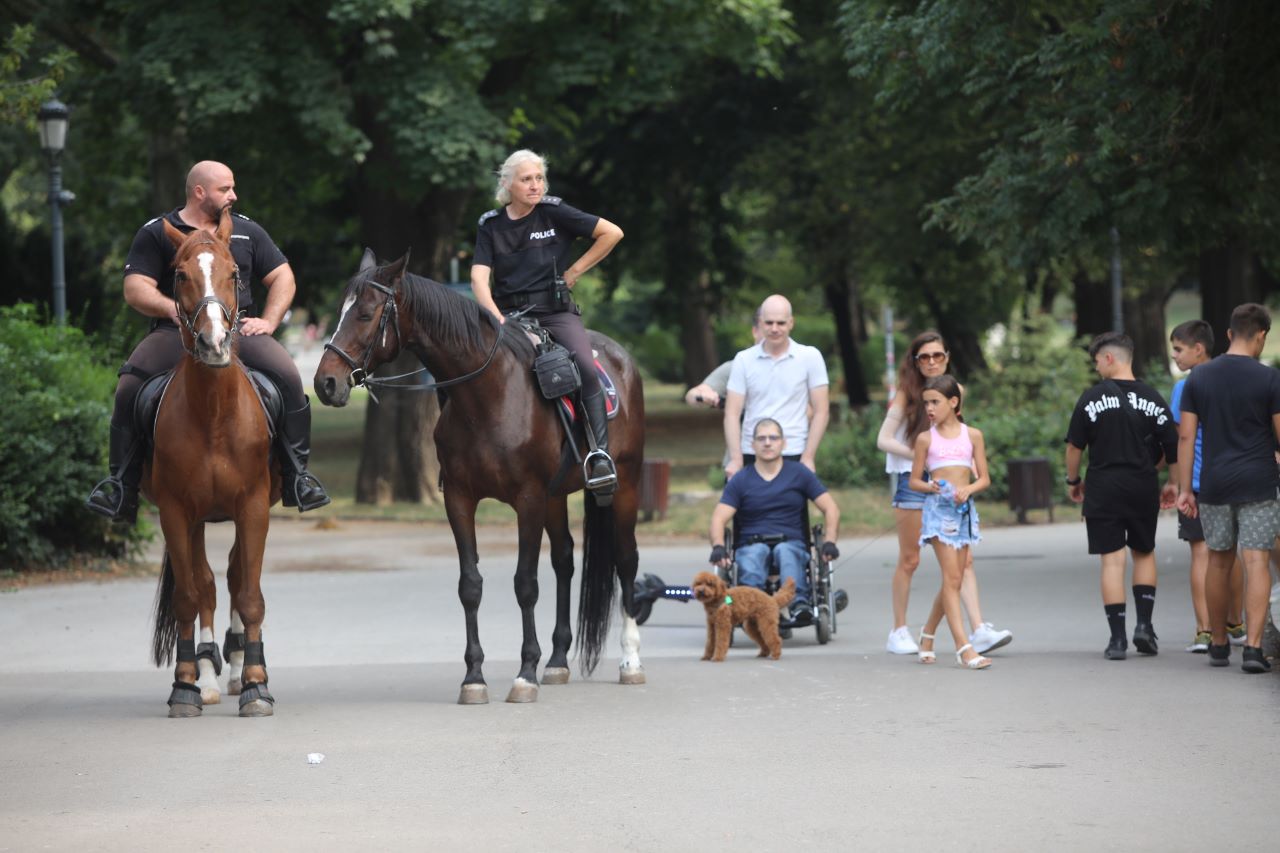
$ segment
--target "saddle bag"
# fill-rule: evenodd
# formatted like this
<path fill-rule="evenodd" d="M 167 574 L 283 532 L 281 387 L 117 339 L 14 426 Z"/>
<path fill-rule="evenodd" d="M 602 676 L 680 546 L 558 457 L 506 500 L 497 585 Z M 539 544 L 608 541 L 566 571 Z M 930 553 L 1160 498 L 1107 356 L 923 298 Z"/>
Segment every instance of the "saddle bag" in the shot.
<path fill-rule="evenodd" d="M 546 399 L 553 400 L 575 393 L 581 386 L 581 379 L 577 365 L 571 354 L 566 348 L 556 345 L 545 348 L 539 347 L 541 351 L 534 360 L 533 367 L 541 392 Z"/>

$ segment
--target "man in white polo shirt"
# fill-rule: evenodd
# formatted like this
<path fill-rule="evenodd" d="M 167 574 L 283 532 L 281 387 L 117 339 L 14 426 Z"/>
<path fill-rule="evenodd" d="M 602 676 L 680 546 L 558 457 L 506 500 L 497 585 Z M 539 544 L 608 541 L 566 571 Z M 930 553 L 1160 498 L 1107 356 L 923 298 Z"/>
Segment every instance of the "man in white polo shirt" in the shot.
<path fill-rule="evenodd" d="M 772 295 L 765 300 L 760 310 L 761 342 L 736 354 L 730 376 L 725 407 L 724 430 L 730 458 L 725 468 L 727 477 L 731 477 L 753 459 L 749 437 L 753 435 L 756 422 L 765 417 L 779 421 L 792 454 L 784 458 L 797 460 L 814 472 L 817 448 L 825 432 L 829 417 L 828 390 L 829 381 L 823 357 L 816 348 L 795 342 L 789 337 L 794 324 L 790 302 L 782 295 Z"/>

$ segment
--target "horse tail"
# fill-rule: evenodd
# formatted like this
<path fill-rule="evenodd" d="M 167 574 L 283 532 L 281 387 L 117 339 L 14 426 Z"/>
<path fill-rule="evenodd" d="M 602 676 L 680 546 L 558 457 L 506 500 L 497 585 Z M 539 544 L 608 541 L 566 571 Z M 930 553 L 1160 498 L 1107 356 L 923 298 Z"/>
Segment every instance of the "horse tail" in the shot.
<path fill-rule="evenodd" d="M 157 590 L 154 608 L 155 612 L 155 625 L 152 644 L 152 657 L 157 667 L 169 665 L 172 661 L 178 635 L 178 623 L 173 603 L 175 586 L 175 582 L 171 558 L 166 550 L 163 560 L 163 569 Z"/>
<path fill-rule="evenodd" d="M 614 511 L 612 505 L 601 506 L 592 492 L 586 491 L 584 495 L 583 546 L 583 570 L 581 583 L 577 632 L 580 661 L 586 673 L 591 674 L 598 663 L 607 638 L 614 601 L 616 572 Z"/>

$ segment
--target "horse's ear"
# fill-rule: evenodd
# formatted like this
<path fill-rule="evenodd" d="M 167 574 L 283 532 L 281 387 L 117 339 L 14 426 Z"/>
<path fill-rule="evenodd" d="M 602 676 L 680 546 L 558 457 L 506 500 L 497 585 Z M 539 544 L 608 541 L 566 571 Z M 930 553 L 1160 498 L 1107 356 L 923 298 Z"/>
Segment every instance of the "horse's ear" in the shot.
<path fill-rule="evenodd" d="M 165 234 L 176 249 L 181 246 L 185 239 L 186 235 L 170 223 L 166 217 L 162 221 Z"/>
<path fill-rule="evenodd" d="M 229 245 L 229 241 L 233 230 L 230 207 L 228 206 L 222 209 L 216 231 L 215 236 L 218 241 Z"/>
<path fill-rule="evenodd" d="M 386 272 L 388 283 L 392 284 L 393 286 L 401 281 L 406 271 L 410 256 L 410 250 L 406 250 L 405 254 L 388 266 Z"/>
<path fill-rule="evenodd" d="M 376 256 L 371 248 L 365 248 L 358 270 L 358 274 L 363 274 L 377 267 L 377 261 Z"/>

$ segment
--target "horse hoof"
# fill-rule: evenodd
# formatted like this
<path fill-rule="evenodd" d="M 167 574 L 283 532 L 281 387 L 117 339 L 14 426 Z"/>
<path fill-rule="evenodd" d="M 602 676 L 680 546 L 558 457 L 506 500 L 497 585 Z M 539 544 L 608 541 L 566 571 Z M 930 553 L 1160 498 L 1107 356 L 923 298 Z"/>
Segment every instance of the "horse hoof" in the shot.
<path fill-rule="evenodd" d="M 211 705 L 220 704 L 220 692 L 216 689 L 201 689 L 201 700 L 206 705 Z"/>
<path fill-rule="evenodd" d="M 570 670 L 566 667 L 548 667 L 544 669 L 541 681 L 542 685 L 558 685 L 567 684 L 570 679 Z"/>
<path fill-rule="evenodd" d="M 227 694 L 229 695 L 236 696 L 240 695 L 243 689 L 243 685 L 242 680 L 238 679 L 228 681 Z"/>
<path fill-rule="evenodd" d="M 188 718 L 201 716 L 203 710 L 198 705 L 175 703 L 169 707 L 168 717 L 173 718 Z"/>
<path fill-rule="evenodd" d="M 239 716 L 244 717 L 260 717 L 273 716 L 274 710 L 273 704 L 267 701 L 260 699 L 256 699 L 242 705 L 239 710 Z"/>
<path fill-rule="evenodd" d="M 463 684 L 459 695 L 458 704 L 465 705 L 474 705 L 487 704 L 489 701 L 487 686 L 482 684 Z"/>
<path fill-rule="evenodd" d="M 538 697 L 538 684 L 521 679 L 516 679 L 506 699 L 507 703 L 527 703 L 536 702 Z"/>
<path fill-rule="evenodd" d="M 646 679 L 643 669 L 628 670 L 622 669 L 620 673 L 619 683 L 625 685 L 629 685 L 646 684 Z"/>

